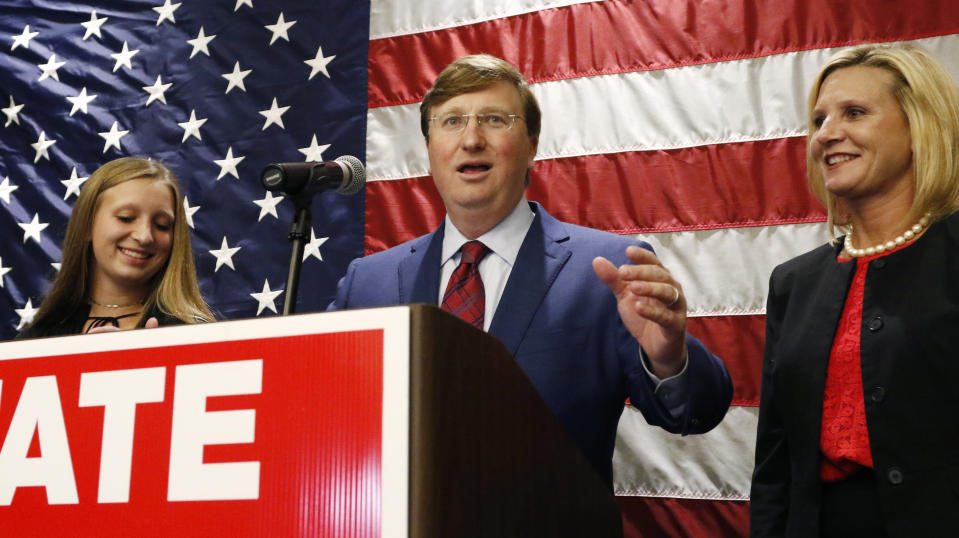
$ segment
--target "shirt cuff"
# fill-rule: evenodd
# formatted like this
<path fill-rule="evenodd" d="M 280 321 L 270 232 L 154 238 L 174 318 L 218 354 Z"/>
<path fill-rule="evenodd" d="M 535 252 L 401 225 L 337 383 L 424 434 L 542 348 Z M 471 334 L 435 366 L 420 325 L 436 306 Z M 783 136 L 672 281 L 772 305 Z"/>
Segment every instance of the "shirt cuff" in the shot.
<path fill-rule="evenodd" d="M 682 416 L 685 410 L 688 391 L 688 377 L 687 372 L 688 362 L 688 353 L 684 360 L 683 367 L 679 373 L 665 379 L 660 379 L 650 370 L 645 357 L 641 348 L 639 349 L 640 360 L 646 373 L 654 384 L 654 394 L 666 408 L 674 418 L 678 418 Z"/>

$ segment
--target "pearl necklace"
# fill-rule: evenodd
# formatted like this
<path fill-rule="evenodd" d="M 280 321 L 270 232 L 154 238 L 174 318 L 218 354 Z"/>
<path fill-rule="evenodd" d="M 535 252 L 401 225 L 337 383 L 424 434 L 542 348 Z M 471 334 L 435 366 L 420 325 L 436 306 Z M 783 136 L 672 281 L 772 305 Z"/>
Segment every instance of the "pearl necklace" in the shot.
<path fill-rule="evenodd" d="M 857 249 L 853 246 L 852 239 L 853 234 L 851 229 L 845 239 L 845 251 L 850 257 L 855 258 L 882 253 L 903 245 L 917 236 L 923 229 L 929 225 L 931 218 L 930 213 L 926 213 L 919 221 L 903 233 L 892 240 L 877 245 L 862 249 Z"/>

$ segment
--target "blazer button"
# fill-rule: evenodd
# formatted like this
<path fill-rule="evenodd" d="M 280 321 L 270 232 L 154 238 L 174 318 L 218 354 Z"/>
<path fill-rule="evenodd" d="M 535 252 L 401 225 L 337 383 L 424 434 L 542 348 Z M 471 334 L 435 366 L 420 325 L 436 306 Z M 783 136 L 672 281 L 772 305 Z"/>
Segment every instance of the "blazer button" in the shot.
<path fill-rule="evenodd" d="M 883 322 L 881 317 L 877 316 L 868 321 L 867 324 L 868 329 L 873 332 L 879 331 L 883 326 Z"/>
<path fill-rule="evenodd" d="M 902 484 L 904 476 L 901 470 L 897 467 L 890 467 L 887 473 L 887 477 L 890 483 L 894 485 Z"/>
<path fill-rule="evenodd" d="M 886 263 L 885 259 L 880 258 L 873 261 L 871 265 L 875 268 L 877 269 L 881 269 L 885 267 Z"/>
<path fill-rule="evenodd" d="M 871 389 L 870 397 L 873 402 L 879 403 L 884 399 L 885 391 L 884 387 L 878 386 Z"/>

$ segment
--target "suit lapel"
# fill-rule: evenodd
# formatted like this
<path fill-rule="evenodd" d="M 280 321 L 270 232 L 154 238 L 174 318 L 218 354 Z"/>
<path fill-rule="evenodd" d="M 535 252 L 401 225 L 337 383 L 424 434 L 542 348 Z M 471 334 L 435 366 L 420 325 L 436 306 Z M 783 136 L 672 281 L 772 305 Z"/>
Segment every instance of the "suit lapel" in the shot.
<path fill-rule="evenodd" d="M 553 283 L 572 254 L 563 244 L 569 237 L 562 223 L 553 218 L 538 204 L 531 202 L 530 204 L 536 216 L 528 231 L 511 272 L 490 327 L 489 333 L 500 339 L 514 356 L 535 314 Z"/>
<path fill-rule="evenodd" d="M 399 285 L 398 295 L 400 304 L 417 303 L 437 304 L 440 272 L 440 259 L 444 234 L 444 226 L 442 223 L 437 230 L 410 245 L 410 254 L 400 262 L 397 269 Z"/>

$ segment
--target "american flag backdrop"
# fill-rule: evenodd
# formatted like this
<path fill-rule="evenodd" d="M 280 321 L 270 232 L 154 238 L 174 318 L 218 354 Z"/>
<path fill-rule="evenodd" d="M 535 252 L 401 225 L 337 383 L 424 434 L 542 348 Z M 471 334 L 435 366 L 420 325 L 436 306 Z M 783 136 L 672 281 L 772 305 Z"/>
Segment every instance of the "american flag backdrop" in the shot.
<path fill-rule="evenodd" d="M 621 422 L 615 458 L 616 484 L 628 536 L 742 536 L 748 530 L 748 495 L 756 421 L 767 279 L 774 265 L 827 241 L 823 209 L 809 194 L 805 180 L 805 97 L 815 72 L 836 48 L 861 42 L 915 40 L 930 49 L 955 74 L 959 73 L 959 4 L 951 0 L 912 2 L 861 0 L 696 1 L 454 0 L 291 1 L 277 0 L 38 2 L 0 0 L 0 338 L 10 338 L 38 304 L 59 261 L 62 229 L 84 178 L 103 162 L 122 155 L 148 155 L 165 161 L 181 178 L 192 218 L 194 248 L 204 294 L 224 318 L 272 315 L 281 307 L 290 247 L 285 238 L 292 216 L 290 202 L 268 196 L 259 186 L 258 173 L 268 162 L 325 159 L 353 153 L 368 164 L 367 192 L 349 198 L 326 192 L 313 202 L 313 237 L 305 254 L 298 312 L 323 310 L 349 260 L 431 231 L 442 220 L 443 208 L 431 182 L 418 119 L 418 102 L 442 67 L 465 53 L 488 52 L 514 62 L 529 79 L 545 113 L 537 166 L 527 194 L 560 219 L 650 241 L 689 296 L 690 331 L 726 360 L 735 384 L 734 404 L 720 428 L 703 436 L 678 438 L 650 428 L 628 407 Z"/>

